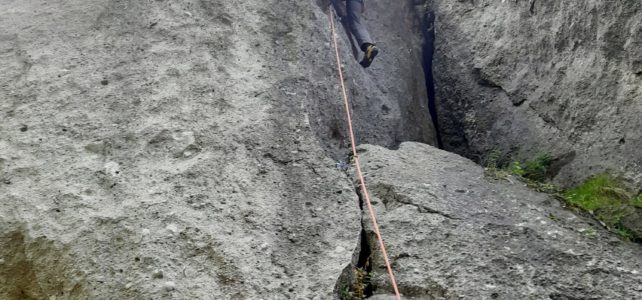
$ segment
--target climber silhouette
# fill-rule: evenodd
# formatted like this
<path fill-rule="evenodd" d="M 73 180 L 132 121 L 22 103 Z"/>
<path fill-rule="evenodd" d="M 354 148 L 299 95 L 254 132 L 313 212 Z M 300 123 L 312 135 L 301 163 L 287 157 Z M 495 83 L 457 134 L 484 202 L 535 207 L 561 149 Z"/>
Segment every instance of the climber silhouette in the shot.
<path fill-rule="evenodd" d="M 364 52 L 364 56 L 360 63 L 365 68 L 369 67 L 379 52 L 379 48 L 375 44 L 372 39 L 362 20 L 362 14 L 365 10 L 365 0 L 331 0 L 332 3 L 345 28 L 349 31 L 349 36 L 354 35 L 360 48 Z"/>

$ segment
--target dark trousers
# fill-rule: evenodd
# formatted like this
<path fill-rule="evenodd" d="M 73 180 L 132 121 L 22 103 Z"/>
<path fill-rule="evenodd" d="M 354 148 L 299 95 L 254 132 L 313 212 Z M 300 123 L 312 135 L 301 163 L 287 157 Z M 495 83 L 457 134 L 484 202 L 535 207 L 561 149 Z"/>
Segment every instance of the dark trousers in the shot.
<path fill-rule="evenodd" d="M 370 35 L 363 22 L 362 15 L 364 7 L 363 0 L 346 0 L 344 5 L 341 0 L 332 0 L 332 4 L 333 4 L 337 13 L 342 19 L 346 18 L 351 32 L 355 37 L 359 46 L 363 50 L 365 51 L 365 45 L 374 43 L 370 36 Z"/>

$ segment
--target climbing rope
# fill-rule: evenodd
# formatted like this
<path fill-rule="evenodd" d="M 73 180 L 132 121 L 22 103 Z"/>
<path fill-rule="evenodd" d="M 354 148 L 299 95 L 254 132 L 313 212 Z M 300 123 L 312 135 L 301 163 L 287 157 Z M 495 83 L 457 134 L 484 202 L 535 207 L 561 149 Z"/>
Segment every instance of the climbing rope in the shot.
<path fill-rule="evenodd" d="M 350 139 L 355 167 L 363 195 L 365 199 L 370 217 L 380 248 L 388 273 L 395 295 L 397 300 L 401 300 L 394 274 L 391 267 L 386 249 L 380 232 L 378 223 L 376 219 L 375 212 L 372 206 L 361 168 L 359 157 L 356 148 L 356 143 L 352 123 L 350 108 L 341 66 L 341 62 L 337 40 L 333 14 L 330 10 L 329 17 L 333 44 L 336 56 L 336 60 L 339 77 L 346 113 Z"/>

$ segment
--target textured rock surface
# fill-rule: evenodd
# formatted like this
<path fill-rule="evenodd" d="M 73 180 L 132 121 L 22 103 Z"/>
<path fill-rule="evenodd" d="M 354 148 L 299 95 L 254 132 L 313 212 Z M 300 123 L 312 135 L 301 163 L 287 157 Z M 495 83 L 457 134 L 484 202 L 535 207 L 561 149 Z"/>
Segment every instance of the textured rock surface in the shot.
<path fill-rule="evenodd" d="M 422 36 L 420 28 L 421 23 L 418 6 L 414 6 L 415 1 L 397 1 L 393 4 L 383 0 L 368 0 L 365 17 L 373 38 L 382 51 L 372 66 L 365 70 L 351 57 L 350 44 L 341 25 L 337 30 L 340 32 L 344 69 L 347 73 L 346 81 L 352 106 L 357 142 L 394 147 L 403 141 L 416 141 L 433 144 L 435 137 L 428 110 L 425 80 L 422 67 Z M 310 108 L 313 128 L 317 129 L 317 136 L 336 157 L 338 152 L 333 150 L 339 148 L 347 148 L 348 138 L 346 134 L 344 109 L 337 100 L 336 87 L 320 86 L 312 84 L 308 96 L 319 97 Z M 322 53 L 323 61 L 313 60 L 317 63 L 311 71 L 321 76 L 314 78 L 321 82 L 329 81 L 336 82 L 334 58 Z M 327 20 L 315 20 L 322 26 L 327 26 Z M 329 44 L 319 50 L 325 51 Z"/>
<path fill-rule="evenodd" d="M 397 152 L 374 146 L 362 146 L 362 159 L 366 165 L 366 173 L 384 237 L 402 293 L 411 299 L 642 299 L 642 249 L 639 245 L 621 241 L 595 223 L 580 218 L 560 206 L 559 202 L 546 195 L 533 192 L 518 183 L 498 182 L 485 178 L 482 168 L 465 158 L 418 143 L 403 143 Z M 389 291 L 388 280 L 378 250 L 373 249 L 375 282 L 379 287 L 378 292 Z M 368 225 L 371 246 L 375 245 L 372 232 Z"/>
<path fill-rule="evenodd" d="M 314 17 L 323 20 L 320 10 L 296 2 L 200 1 L 4 1 L 1 6 L 2 50 L 0 156 L 3 160 L 0 217 L 1 253 L 4 260 L 0 267 L 0 299 L 61 297 L 71 299 L 258 299 L 274 295 L 328 299 L 338 275 L 350 259 L 359 234 L 356 200 L 351 186 L 319 147 L 304 115 L 309 78 L 299 59 L 315 33 L 327 43 L 325 27 L 305 28 Z M 301 10 L 305 18 L 283 19 L 287 7 Z"/>
<path fill-rule="evenodd" d="M 557 159 L 557 181 L 564 184 L 577 183 L 592 174 L 609 170 L 625 175 L 638 183 L 642 182 L 642 117 L 642 1 L 614 1 L 584 0 L 562 1 L 470 1 L 436 0 L 430 2 L 436 18 L 436 49 L 434 59 L 434 72 L 437 98 L 445 148 L 480 161 L 490 150 L 498 150 L 509 156 L 531 157 L 540 152 L 551 152 Z"/>
<path fill-rule="evenodd" d="M 324 1 L 223 1 L 219 0 L 157 1 L 94 0 L 52 1 L 29 0 L 0 2 L 0 240 L 0 299 L 191 299 L 330 299 L 338 277 L 351 260 L 360 232 L 358 200 L 353 188 L 328 155 L 340 156 L 345 143 L 343 116 L 330 41 L 329 26 Z M 433 133 L 425 112 L 425 92 L 420 62 L 420 40 L 409 1 L 384 10 L 380 1 L 370 1 L 380 23 L 372 30 L 385 52 L 371 70 L 363 71 L 354 60 L 346 61 L 345 68 L 354 104 L 357 133 L 363 141 L 390 146 L 401 140 L 431 141 Z M 347 59 L 349 50 L 344 38 L 341 49 Z"/>
<path fill-rule="evenodd" d="M 338 92 L 327 17 L 318 2 L 308 1 L 3 1 L 0 5 L 0 167 L 0 299 L 44 298 L 69 299 L 249 299 L 294 297 L 328 299 L 343 268 L 351 261 L 360 231 L 357 198 L 349 181 L 336 169 L 324 150 L 335 150 L 345 146 L 342 108 Z M 396 45 L 379 58 L 378 65 L 365 72 L 353 61 L 345 62 L 359 130 L 364 141 L 386 145 L 407 139 L 429 141 L 432 137 L 429 121 L 414 108 L 426 104 L 419 58 L 419 39 L 401 40 L 415 33 L 411 16 L 384 35 L 385 27 L 413 8 L 408 4 L 377 14 L 382 21 L 373 31 L 383 49 Z M 373 79 L 385 67 L 390 74 Z M 372 1 L 375 8 L 384 1 Z"/>
<path fill-rule="evenodd" d="M 239 0 L 136 1 L 118 0 L 23 1 L 9 0 L 0 2 L 0 216 L 0 299 L 332 299 L 338 278 L 354 260 L 360 234 L 358 199 L 352 184 L 335 166 L 335 159 L 345 155 L 347 144 L 343 111 L 330 44 L 326 1 L 296 0 L 243 1 Z M 530 292 L 556 299 L 596 297 L 639 298 L 640 249 L 620 241 L 559 208 L 554 201 L 514 185 L 486 182 L 473 162 L 417 144 L 406 144 L 398 153 L 369 146 L 366 155 L 379 210 L 387 212 L 382 219 L 400 277 L 404 293 L 410 296 L 479 296 L 511 299 Z M 369 0 L 366 17 L 383 52 L 371 69 L 363 70 L 350 56 L 349 42 L 340 28 L 340 42 L 359 142 L 391 147 L 408 140 L 432 143 L 434 137 L 426 106 L 416 6 L 424 1 Z M 619 61 L 621 85 L 630 84 L 627 68 L 638 64 L 627 55 Z M 635 102 L 629 106 L 616 102 L 623 115 L 611 128 L 625 129 Z M 627 156 L 637 139 L 626 136 L 620 150 Z M 468 77 L 442 77 L 465 89 Z M 379 291 L 385 290 L 385 281 L 377 264 Z M 605 164 L 621 156 L 614 151 Z M 468 5 L 459 1 L 448 8 Z"/>

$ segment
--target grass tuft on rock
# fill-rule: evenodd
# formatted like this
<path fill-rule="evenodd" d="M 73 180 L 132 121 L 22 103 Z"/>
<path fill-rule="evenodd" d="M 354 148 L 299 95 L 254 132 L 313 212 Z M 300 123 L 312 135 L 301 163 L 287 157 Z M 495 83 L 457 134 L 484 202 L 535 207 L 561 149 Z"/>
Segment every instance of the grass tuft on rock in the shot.
<path fill-rule="evenodd" d="M 550 182 L 550 176 L 549 171 L 552 160 L 552 156 L 547 153 L 543 153 L 530 160 L 521 161 L 515 160 L 509 163 L 502 163 L 501 153 L 497 151 L 491 151 L 484 161 L 485 171 L 486 175 L 496 179 L 501 179 L 508 180 L 512 176 L 525 183 L 529 187 L 539 192 L 554 193 L 560 192 L 559 188 Z"/>
<path fill-rule="evenodd" d="M 635 195 L 628 190 L 623 180 L 608 174 L 600 174 L 589 178 L 582 184 L 566 191 L 551 182 L 550 167 L 553 160 L 551 155 L 546 153 L 538 155 L 532 159 L 523 161 L 515 160 L 504 160 L 502 164 L 502 154 L 497 151 L 491 151 L 484 161 L 485 173 L 491 178 L 510 181 L 514 178 L 520 180 L 530 188 L 537 191 L 552 194 L 564 202 L 569 206 L 588 213 L 592 215 L 610 230 L 624 238 L 635 242 L 642 243 L 642 221 L 639 217 L 642 207 L 642 195 Z"/>
<path fill-rule="evenodd" d="M 486 157 L 483 162 L 485 173 L 488 176 L 495 179 L 507 179 L 511 175 L 505 166 L 501 164 L 502 153 L 496 150 L 492 150 Z"/>
<path fill-rule="evenodd" d="M 610 229 L 622 236 L 628 239 L 634 238 L 634 232 L 622 224 L 623 218 L 627 216 L 634 207 L 642 207 L 642 195 L 633 196 L 628 192 L 624 183 L 619 179 L 607 174 L 602 174 L 591 177 L 582 184 L 563 193 L 563 197 L 567 204 L 581 209 L 588 212 L 593 215 Z"/>
<path fill-rule="evenodd" d="M 642 195 L 638 195 L 637 197 L 632 200 L 632 205 L 639 208 L 642 208 Z"/>
<path fill-rule="evenodd" d="M 615 178 L 606 174 L 602 174 L 590 178 L 581 185 L 567 191 L 564 196 L 568 201 L 571 204 L 588 211 L 592 211 L 609 207 L 617 206 L 621 206 L 624 202 L 628 202 L 628 195 L 627 195 L 623 185 Z"/>
<path fill-rule="evenodd" d="M 552 160 L 551 154 L 546 153 L 537 155 L 534 159 L 524 161 L 522 162 L 518 161 L 514 161 L 511 166 L 511 172 L 515 175 L 537 182 L 544 182 L 548 180 L 549 174 L 549 170 Z"/>

